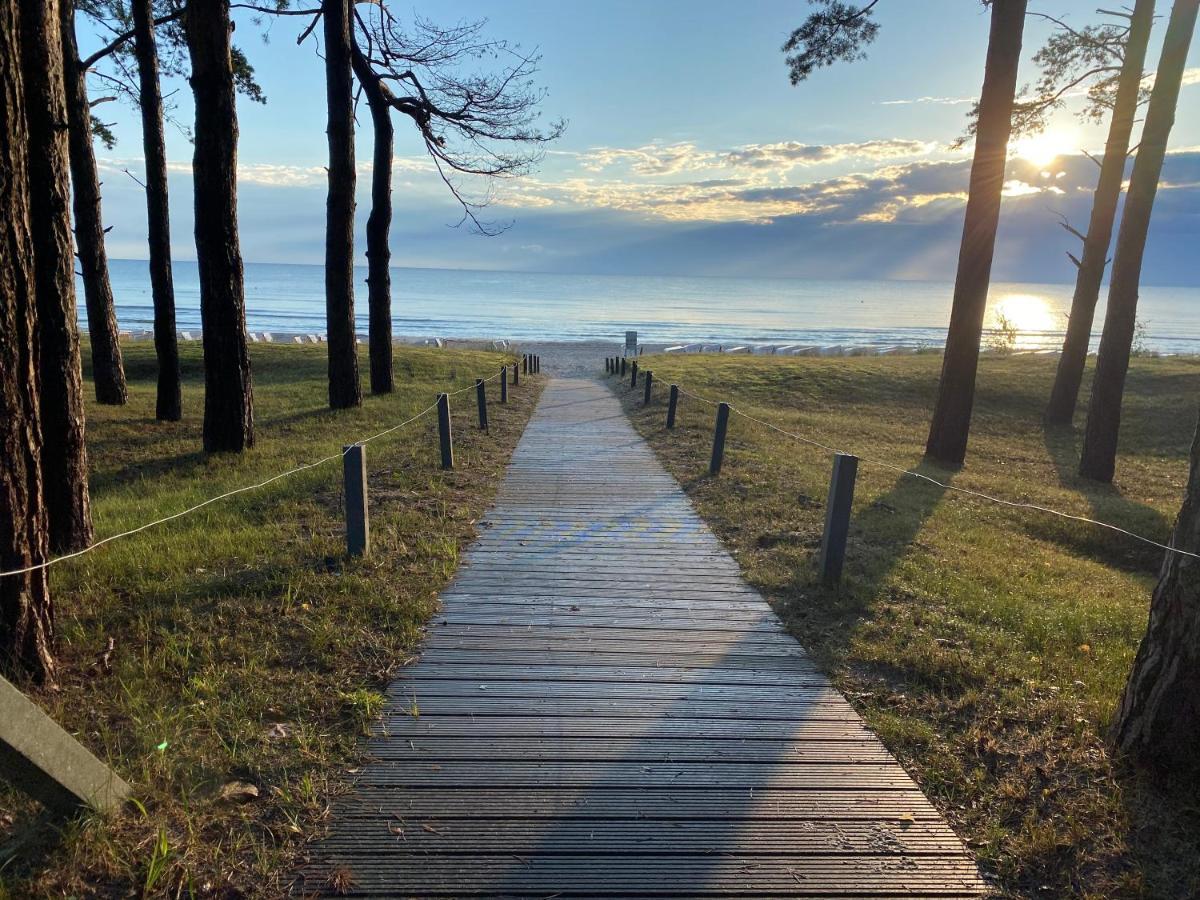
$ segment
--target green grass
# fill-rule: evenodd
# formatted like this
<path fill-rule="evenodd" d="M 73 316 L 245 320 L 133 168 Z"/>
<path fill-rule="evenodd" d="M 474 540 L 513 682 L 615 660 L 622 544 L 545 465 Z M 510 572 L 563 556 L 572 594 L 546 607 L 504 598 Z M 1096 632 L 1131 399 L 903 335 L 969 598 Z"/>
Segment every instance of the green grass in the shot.
<path fill-rule="evenodd" d="M 501 407 L 496 382 L 489 383 L 490 435 L 475 428 L 474 390 L 452 397 L 456 470 L 440 472 L 433 415 L 367 445 L 373 554 L 365 560 L 346 561 L 344 550 L 340 459 L 219 503 L 52 569 L 52 590 L 58 610 L 59 688 L 32 695 L 57 720 L 136 787 L 136 810 L 115 820 L 84 816 L 56 831 L 14 793 L 0 793 L 0 896 L 281 896 L 307 840 L 320 834 L 331 801 L 356 763 L 359 739 L 382 705 L 382 686 L 411 653 L 494 489 L 537 398 L 538 379 L 523 380 Z M 339 451 L 343 443 L 381 431 L 427 408 L 440 390 L 458 390 L 498 371 L 504 356 L 488 352 L 400 349 L 396 358 L 397 392 L 347 412 L 327 410 L 324 347 L 253 346 L 257 446 L 242 456 L 201 453 L 202 372 L 198 344 L 183 346 L 185 419 L 172 424 L 154 422 L 154 360 L 148 343 L 125 347 L 131 401 L 126 408 L 88 406 L 88 437 L 96 534 L 101 538 L 191 506 L 208 497 Z"/>
<path fill-rule="evenodd" d="M 1034 512 L 1007 509 L 940 488 L 870 461 L 919 468 L 940 366 L 939 355 L 873 358 L 646 357 L 641 366 L 654 371 L 657 400 L 643 410 L 640 395 L 611 379 L 636 423 L 756 584 L 956 828 L 1006 895 L 1027 897 L 1188 897 L 1200 894 L 1200 802 L 1194 785 L 1153 784 L 1112 759 L 1103 739 L 1146 624 L 1149 599 L 1163 552 L 1108 531 Z M 1080 434 L 1070 430 L 1046 433 L 1039 422 L 1055 362 L 1032 357 L 985 357 L 980 368 L 975 419 L 967 464 L 960 472 L 920 469 L 955 485 L 1108 521 L 1164 542 L 1182 500 L 1200 389 L 1200 359 L 1136 359 L 1129 374 L 1116 486 L 1108 488 L 1081 481 L 1074 476 Z M 821 587 L 813 568 L 822 528 L 832 455 L 736 416 L 731 421 L 723 471 L 717 480 L 707 477 L 714 409 L 682 397 L 676 432 L 664 429 L 665 389 L 673 381 L 694 394 L 731 403 L 755 417 L 861 456 L 844 584 L 838 592 Z"/>

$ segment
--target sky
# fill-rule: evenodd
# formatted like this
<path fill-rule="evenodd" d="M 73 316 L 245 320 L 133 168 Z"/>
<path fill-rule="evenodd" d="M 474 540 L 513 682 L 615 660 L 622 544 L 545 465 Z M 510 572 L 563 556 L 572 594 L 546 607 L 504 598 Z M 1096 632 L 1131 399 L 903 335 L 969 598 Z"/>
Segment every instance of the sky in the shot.
<path fill-rule="evenodd" d="M 542 54 L 535 85 L 544 90 L 543 121 L 565 120 L 567 127 L 532 174 L 499 183 L 484 218 L 505 230 L 483 237 L 466 226 L 406 119 L 397 118 L 392 259 L 399 266 L 569 272 L 945 280 L 953 277 L 970 163 L 970 148 L 951 150 L 982 81 L 989 15 L 977 0 L 882 0 L 877 8 L 880 32 L 866 59 L 822 70 L 800 86 L 790 86 L 780 45 L 809 9 L 801 0 L 586 2 L 443 0 L 434 7 L 390 3 L 396 17 L 427 16 L 442 24 L 489 18 L 485 33 Z M 323 65 L 315 38 L 296 46 L 307 18 L 281 18 L 261 23 L 239 14 L 234 40 L 248 55 L 268 100 L 264 106 L 239 97 L 239 213 L 243 255 L 248 262 L 323 263 L 326 153 Z M 1074 271 L 1066 255 L 1078 242 L 1059 226 L 1061 215 L 1083 230 L 1098 169 L 1083 153 L 1102 151 L 1106 126 L 1082 122 L 1073 100 L 1042 136 L 1013 145 L 993 276 L 1004 281 L 1070 282 Z M 1194 40 L 1148 246 L 1144 283 L 1200 285 L 1194 254 L 1200 238 L 1200 45 Z M 138 113 L 115 100 L 95 109 L 118 137 L 114 149 L 97 145 L 111 257 L 146 257 L 141 138 Z M 190 163 L 193 148 L 184 129 L 167 126 L 175 258 L 193 260 Z M 358 114 L 358 239 L 369 210 L 371 123 L 364 104 Z M 1031 10 L 1053 14 L 1077 27 L 1097 21 L 1095 0 L 1033 0 Z M 1051 29 L 1047 21 L 1027 19 L 1020 81 L 1031 82 L 1038 74 L 1030 59 Z M 177 122 L 190 123 L 193 113 L 186 81 L 166 82 Z M 1146 67 L 1155 67 L 1169 3 L 1162 1 Z M 98 47 L 102 33 L 80 20 L 81 50 Z"/>

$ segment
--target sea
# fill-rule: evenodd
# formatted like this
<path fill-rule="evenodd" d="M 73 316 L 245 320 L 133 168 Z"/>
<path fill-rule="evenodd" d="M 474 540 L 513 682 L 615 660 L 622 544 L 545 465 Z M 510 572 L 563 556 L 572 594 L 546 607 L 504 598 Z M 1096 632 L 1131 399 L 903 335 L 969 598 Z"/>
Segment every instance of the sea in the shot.
<path fill-rule="evenodd" d="M 593 275 L 409 268 L 394 268 L 392 275 L 394 334 L 409 338 L 541 340 L 623 340 L 625 330 L 636 330 L 641 344 L 788 345 L 931 349 L 944 343 L 953 289 L 947 282 L 897 281 L 831 281 L 772 278 Z M 280 335 L 324 333 L 323 266 L 247 262 L 245 274 L 248 331 Z M 1026 351 L 1059 347 L 1073 290 L 1070 284 L 993 283 L 989 297 L 988 338 Z M 1170 354 L 1200 354 L 1200 287 L 1144 286 L 1139 297 L 1138 347 L 1146 351 Z M 111 260 L 111 276 L 120 328 L 133 335 L 151 329 L 153 312 L 147 265 L 140 260 Z M 197 264 L 180 260 L 174 266 L 178 329 L 200 333 Z M 357 271 L 357 328 L 367 333 L 366 269 Z M 1105 312 L 1102 290 L 1094 343 Z"/>

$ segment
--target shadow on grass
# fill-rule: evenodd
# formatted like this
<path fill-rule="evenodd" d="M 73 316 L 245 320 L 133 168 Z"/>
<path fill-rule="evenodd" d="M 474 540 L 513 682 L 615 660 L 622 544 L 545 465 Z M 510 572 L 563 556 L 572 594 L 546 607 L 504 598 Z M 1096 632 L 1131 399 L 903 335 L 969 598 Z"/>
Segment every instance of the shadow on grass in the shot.
<path fill-rule="evenodd" d="M 1091 481 L 1078 475 L 1079 436 L 1074 428 L 1047 428 L 1043 431 L 1046 450 L 1057 471 L 1059 483 L 1088 501 L 1091 518 L 1116 525 L 1162 543 L 1169 539 L 1172 522 L 1158 510 L 1124 496 L 1119 488 Z M 1031 536 L 1056 543 L 1078 556 L 1083 556 L 1128 572 L 1153 574 L 1161 566 L 1163 550 L 1100 527 L 1044 515 L 1023 518 L 1019 526 Z"/>

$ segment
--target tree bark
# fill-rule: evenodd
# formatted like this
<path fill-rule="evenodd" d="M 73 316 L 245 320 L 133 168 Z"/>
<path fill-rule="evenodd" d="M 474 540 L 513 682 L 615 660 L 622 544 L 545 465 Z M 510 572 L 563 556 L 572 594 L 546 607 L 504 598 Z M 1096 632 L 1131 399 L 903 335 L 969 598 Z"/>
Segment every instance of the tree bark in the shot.
<path fill-rule="evenodd" d="M 1138 106 L 1138 99 L 1148 42 L 1153 23 L 1155 0 L 1137 0 L 1131 18 L 1111 121 L 1088 227 L 1079 263 L 1075 288 L 1065 338 L 1045 416 L 1048 425 L 1069 425 L 1073 420 L 1089 347 L 1095 310 L 1104 273 L 1120 196 L 1132 130 Z"/>
<path fill-rule="evenodd" d="M 1200 0 L 1176 0 L 1172 9 L 1146 117 L 1129 184 L 1116 245 L 1104 326 L 1098 353 L 1079 468 L 1080 476 L 1111 483 L 1115 468 L 1123 391 L 1135 330 L 1140 277 L 1151 214 L 1169 138 Z"/>
<path fill-rule="evenodd" d="M 356 179 L 354 146 L 353 83 L 351 68 L 352 0 L 322 0 L 328 116 L 327 136 L 329 152 L 325 273 L 328 343 L 329 404 L 335 409 L 359 406 L 362 401 L 358 364 L 354 314 L 353 259 L 355 192 Z"/>
<path fill-rule="evenodd" d="M 169 204 L 163 114 L 152 0 L 132 0 L 131 8 L 134 28 L 134 48 L 138 68 L 146 182 L 149 265 L 154 311 L 154 338 L 158 367 L 156 418 L 165 421 L 178 421 L 181 417 L 181 388 L 170 243 Z"/>
<path fill-rule="evenodd" d="M 965 457 L 973 404 L 976 373 L 1000 207 L 1027 0 L 995 0 L 991 5 L 991 22 L 984 80 L 979 104 L 977 134 L 951 313 L 937 400 L 926 447 L 926 455 L 941 465 L 960 466 Z"/>
<path fill-rule="evenodd" d="M 36 295 L 28 179 L 30 136 L 27 128 L 22 61 L 21 11 L 16 0 L 0 0 L 0 134 L 5 136 L 0 142 L 0 571 L 12 571 L 40 563 L 48 557 L 48 520 L 42 490 Z M 54 679 L 53 640 L 53 609 L 45 568 L 0 578 L 0 667 L 44 681 Z"/>
<path fill-rule="evenodd" d="M 22 20 L 22 59 L 29 140 L 38 151 L 29 155 L 30 216 L 38 324 L 39 396 L 43 442 L 41 457 L 44 498 L 48 516 L 50 549 L 56 552 L 70 552 L 89 546 L 93 537 L 88 482 L 88 462 L 85 438 L 85 417 L 76 306 L 73 250 L 70 215 L 69 155 L 59 16 L 57 0 L 48 0 L 25 7 Z"/>
<path fill-rule="evenodd" d="M 352 47 L 353 68 L 366 96 L 373 123 L 372 205 L 366 225 L 366 255 L 368 260 L 369 346 L 371 391 L 375 394 L 391 393 L 394 389 L 390 265 L 390 228 L 392 217 L 392 168 L 394 148 L 394 126 L 389 105 L 379 76 L 374 73 L 356 43 Z"/>
<path fill-rule="evenodd" d="M 1165 769 L 1200 772 L 1200 744 L 1196 737 L 1200 730 L 1200 560 L 1174 553 L 1167 553 L 1152 600 L 1147 631 L 1136 656 L 1110 735 L 1117 750 Z M 1195 553 L 1200 552 L 1200 427 L 1191 448 L 1190 474 L 1185 499 L 1175 526 L 1171 546 Z"/>
<path fill-rule="evenodd" d="M 246 337 L 243 268 L 237 225 L 236 164 L 238 132 L 231 53 L 229 0 L 190 0 L 184 20 L 192 72 L 189 80 L 195 99 L 195 145 L 193 167 L 195 199 L 195 235 L 200 286 L 205 378 L 204 450 L 241 452 L 254 444 L 252 374 Z"/>
<path fill-rule="evenodd" d="M 61 30 L 68 116 L 71 177 L 73 190 L 77 249 L 84 286 L 96 397 L 101 404 L 122 405 L 127 402 L 127 391 L 114 302 L 109 275 L 101 208 L 100 186 L 92 140 L 90 107 L 84 70 L 79 57 L 75 33 L 75 0 L 61 0 Z"/>

